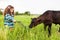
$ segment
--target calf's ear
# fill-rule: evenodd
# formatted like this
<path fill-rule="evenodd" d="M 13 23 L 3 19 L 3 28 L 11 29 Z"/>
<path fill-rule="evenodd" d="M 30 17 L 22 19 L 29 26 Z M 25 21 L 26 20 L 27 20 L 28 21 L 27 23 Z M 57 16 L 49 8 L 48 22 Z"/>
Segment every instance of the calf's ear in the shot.
<path fill-rule="evenodd" d="M 38 22 L 40 19 L 37 19 Z"/>

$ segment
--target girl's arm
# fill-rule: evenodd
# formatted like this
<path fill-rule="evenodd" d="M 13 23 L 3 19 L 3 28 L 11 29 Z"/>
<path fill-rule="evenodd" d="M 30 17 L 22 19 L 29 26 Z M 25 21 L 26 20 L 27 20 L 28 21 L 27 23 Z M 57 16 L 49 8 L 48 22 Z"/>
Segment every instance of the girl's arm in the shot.
<path fill-rule="evenodd" d="M 15 17 L 13 17 L 8 14 L 5 16 L 6 18 L 9 22 L 13 22 L 14 18 Z"/>

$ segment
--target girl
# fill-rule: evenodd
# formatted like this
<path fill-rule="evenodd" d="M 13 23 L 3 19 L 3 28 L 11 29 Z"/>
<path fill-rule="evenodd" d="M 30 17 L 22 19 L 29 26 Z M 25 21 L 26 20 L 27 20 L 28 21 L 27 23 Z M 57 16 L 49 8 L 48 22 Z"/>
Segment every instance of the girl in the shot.
<path fill-rule="evenodd" d="M 9 27 L 11 31 L 12 29 L 15 21 L 14 18 L 14 7 L 10 5 L 9 5 L 5 8 L 4 15 L 4 25 L 5 27 Z"/>

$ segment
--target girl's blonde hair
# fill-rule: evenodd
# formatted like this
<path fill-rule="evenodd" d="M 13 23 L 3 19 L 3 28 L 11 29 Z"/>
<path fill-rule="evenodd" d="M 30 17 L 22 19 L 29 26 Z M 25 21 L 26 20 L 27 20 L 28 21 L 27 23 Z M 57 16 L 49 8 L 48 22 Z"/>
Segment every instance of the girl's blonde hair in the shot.
<path fill-rule="evenodd" d="M 3 15 L 5 16 L 8 12 L 11 16 L 12 14 L 14 15 L 14 10 L 11 15 L 11 13 L 10 9 L 15 7 L 12 7 L 14 6 L 8 5 L 5 9 Z"/>

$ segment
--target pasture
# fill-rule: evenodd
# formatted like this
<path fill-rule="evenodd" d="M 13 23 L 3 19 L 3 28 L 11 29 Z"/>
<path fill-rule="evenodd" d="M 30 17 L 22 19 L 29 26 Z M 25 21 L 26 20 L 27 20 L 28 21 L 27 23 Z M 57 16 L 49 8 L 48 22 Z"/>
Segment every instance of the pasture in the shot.
<path fill-rule="evenodd" d="M 28 27 L 31 21 L 31 18 L 38 17 L 35 15 L 32 16 L 32 15 L 31 16 L 28 16 L 28 15 L 18 15 L 14 17 L 16 21 L 17 20 L 17 21 L 21 21 L 24 25 L 24 26 L 19 23 L 15 23 L 15 25 L 14 25 L 14 30 L 12 32 L 9 31 L 8 27 L 6 28 L 4 27 L 4 25 L 3 25 L 4 23 L 3 23 L 3 16 L 2 15 L 0 15 L 0 40 L 60 40 L 60 33 L 58 32 L 59 25 L 52 24 L 51 34 L 52 34 L 51 37 L 48 38 L 48 31 L 47 31 L 48 29 L 46 29 L 46 31 L 44 31 L 44 26 L 43 23 L 38 25 L 37 26 L 31 29 Z M 23 27 L 26 26 L 26 27 Z M 47 28 L 48 28 L 48 27 Z"/>

